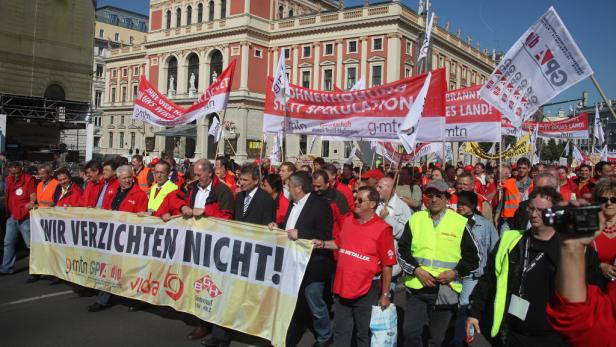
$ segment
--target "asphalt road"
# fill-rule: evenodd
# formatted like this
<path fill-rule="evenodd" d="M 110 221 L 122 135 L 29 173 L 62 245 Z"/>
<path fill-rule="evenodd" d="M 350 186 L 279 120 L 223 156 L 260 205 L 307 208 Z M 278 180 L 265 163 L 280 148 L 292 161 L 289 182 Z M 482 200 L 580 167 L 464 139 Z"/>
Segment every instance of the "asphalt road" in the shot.
<path fill-rule="evenodd" d="M 141 311 L 128 312 L 128 303 L 124 298 L 116 299 L 112 307 L 101 312 L 91 313 L 87 311 L 87 307 L 94 302 L 94 297 L 80 297 L 73 292 L 71 286 L 65 283 L 51 285 L 49 279 L 42 279 L 33 283 L 26 283 L 28 276 L 27 269 L 28 257 L 18 260 L 15 275 L 0 276 L 0 346 L 8 347 L 31 346 L 80 346 L 96 347 L 121 346 L 180 346 L 195 347 L 202 346 L 199 341 L 188 341 L 186 336 L 199 322 L 194 316 L 177 312 L 169 307 L 151 307 Z M 258 339 L 247 336 L 235 336 L 231 346 L 264 346 Z M 309 331 L 299 345 L 303 347 L 311 346 L 314 341 Z"/>

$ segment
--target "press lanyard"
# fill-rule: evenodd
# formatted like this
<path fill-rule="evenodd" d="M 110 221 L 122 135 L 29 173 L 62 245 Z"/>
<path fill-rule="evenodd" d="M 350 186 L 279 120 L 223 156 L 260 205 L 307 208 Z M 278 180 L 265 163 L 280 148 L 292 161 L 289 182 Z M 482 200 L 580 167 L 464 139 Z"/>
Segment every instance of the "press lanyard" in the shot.
<path fill-rule="evenodd" d="M 544 252 L 540 252 L 533 260 L 529 262 L 529 252 L 530 244 L 532 240 L 532 237 L 529 237 L 526 242 L 524 254 L 523 269 L 521 277 L 519 293 L 520 297 L 524 297 L 524 284 L 527 273 L 531 271 L 544 256 Z"/>

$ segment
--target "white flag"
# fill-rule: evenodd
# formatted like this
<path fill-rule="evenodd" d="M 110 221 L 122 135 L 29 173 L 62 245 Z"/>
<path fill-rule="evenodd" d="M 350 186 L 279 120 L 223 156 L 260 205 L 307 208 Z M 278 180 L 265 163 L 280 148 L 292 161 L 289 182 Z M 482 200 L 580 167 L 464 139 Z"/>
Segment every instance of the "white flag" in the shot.
<path fill-rule="evenodd" d="M 608 161 L 608 149 L 606 144 L 603 148 L 603 150 L 601 152 L 601 161 Z"/>
<path fill-rule="evenodd" d="M 412 153 L 415 149 L 419 123 L 423 110 L 431 79 L 431 73 L 429 72 L 420 91 L 410 108 L 398 131 L 398 136 L 407 153 Z"/>
<path fill-rule="evenodd" d="M 277 101 L 282 101 L 284 104 L 290 95 L 289 81 L 287 77 L 285 65 L 285 55 L 283 50 L 281 53 L 276 70 L 272 87 L 272 91 L 273 91 Z"/>
<path fill-rule="evenodd" d="M 445 161 L 448 162 L 453 162 L 453 153 L 452 146 L 450 142 L 447 142 L 446 145 L 446 156 Z"/>
<path fill-rule="evenodd" d="M 576 147 L 574 144 L 573 151 L 573 158 L 577 163 L 579 165 L 583 163 L 584 163 L 584 157 L 577 145 Z"/>
<path fill-rule="evenodd" d="M 563 151 L 563 155 L 562 153 L 561 157 L 568 157 L 569 151 L 569 141 L 567 141 L 566 145 Z"/>
<path fill-rule="evenodd" d="M 348 164 L 352 164 L 353 160 L 353 159 L 355 156 L 358 148 L 356 144 L 354 143 L 350 154 L 348 158 L 347 159 L 346 163 Z"/>
<path fill-rule="evenodd" d="M 213 136 L 214 138 L 214 143 L 220 142 L 219 141 L 222 136 L 223 129 L 218 119 L 218 117 L 213 117 L 212 122 L 212 123 L 209 129 L 208 134 Z"/>
<path fill-rule="evenodd" d="M 486 101 L 498 109 L 517 128 L 529 117 L 537 111 L 539 107 L 570 87 L 594 72 L 552 6 L 546 13 L 532 26 L 527 30 L 509 50 L 480 91 L 480 96 Z"/>
<path fill-rule="evenodd" d="M 434 16 L 434 12 L 432 12 L 430 18 L 430 19 L 427 23 L 425 31 L 425 37 L 422 43 L 419 54 L 417 60 L 417 66 L 420 67 L 423 59 L 427 62 L 427 58 L 431 32 L 433 25 Z M 431 70 L 429 69 L 424 69 L 427 70 Z"/>
<path fill-rule="evenodd" d="M 598 141 L 599 146 L 605 142 L 605 136 L 604 132 L 602 128 L 602 124 L 600 118 L 599 109 L 598 111 L 598 106 L 597 104 L 595 110 L 594 131 L 594 136 Z"/>
<path fill-rule="evenodd" d="M 280 132 L 281 133 L 277 133 L 274 137 L 274 143 L 271 149 L 270 156 L 269 155 L 271 162 L 275 163 L 279 163 L 279 158 L 282 151 L 283 141 L 283 134 Z"/>
<path fill-rule="evenodd" d="M 312 153 L 313 148 L 317 138 L 317 136 L 313 136 L 313 137 L 310 144 L 308 151 L 309 152 L 305 154 L 308 154 Z"/>
<path fill-rule="evenodd" d="M 496 143 L 493 143 L 493 144 L 488 152 L 488 154 L 493 155 L 495 155 L 495 149 Z"/>
<path fill-rule="evenodd" d="M 366 89 L 366 87 L 365 78 L 363 77 L 357 81 L 352 87 L 350 90 L 353 91 L 358 90 L 362 90 Z"/>

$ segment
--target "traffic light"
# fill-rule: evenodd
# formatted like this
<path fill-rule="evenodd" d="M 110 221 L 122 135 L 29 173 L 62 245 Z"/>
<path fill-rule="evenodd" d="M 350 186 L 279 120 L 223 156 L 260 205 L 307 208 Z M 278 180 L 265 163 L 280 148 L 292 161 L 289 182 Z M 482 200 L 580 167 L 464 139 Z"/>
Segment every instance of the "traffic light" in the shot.
<path fill-rule="evenodd" d="M 585 90 L 582 94 L 582 107 L 587 107 L 588 105 L 589 93 L 586 91 Z"/>

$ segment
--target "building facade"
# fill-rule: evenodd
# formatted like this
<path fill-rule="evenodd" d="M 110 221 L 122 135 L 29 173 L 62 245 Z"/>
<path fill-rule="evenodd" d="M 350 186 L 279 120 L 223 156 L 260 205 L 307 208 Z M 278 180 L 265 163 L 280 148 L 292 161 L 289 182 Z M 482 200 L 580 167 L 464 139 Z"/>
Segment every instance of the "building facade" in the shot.
<path fill-rule="evenodd" d="M 150 8 L 150 26 L 145 44 L 112 50 L 106 61 L 106 81 L 100 152 L 105 153 L 127 153 L 136 147 L 153 155 L 161 155 L 163 151 L 178 157 L 189 156 L 212 158 L 217 152 L 232 155 L 239 161 L 257 158 L 263 139 L 262 124 L 267 76 L 272 75 L 280 55 L 284 54 L 291 83 L 314 89 L 328 90 L 350 88 L 359 78 L 365 78 L 367 87 L 388 83 L 412 75 L 418 47 L 426 19 L 398 1 L 370 4 L 367 0 L 364 6 L 345 8 L 343 1 L 270 0 L 259 2 L 244 0 L 152 0 Z M 142 74 L 175 102 L 184 106 L 192 104 L 197 97 L 190 92 L 190 78 L 194 73 L 196 90 L 203 91 L 233 58 L 238 62 L 228 107 L 224 116 L 225 142 L 216 146 L 207 134 L 211 116 L 183 129 L 163 129 L 131 120 L 138 76 Z M 487 50 L 481 51 L 479 44 L 472 46 L 472 38 L 461 39 L 461 32 L 450 33 L 448 23 L 444 27 L 437 24 L 433 30 L 432 68 L 447 67 L 448 88 L 453 89 L 484 82 L 495 66 Z M 334 160 L 344 160 L 352 150 L 350 143 L 317 140 L 311 149 L 312 136 L 290 135 L 286 138 L 287 158 L 292 159 L 303 154 L 311 154 Z M 273 144 L 272 136 L 267 135 L 267 144 Z"/>

